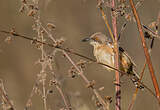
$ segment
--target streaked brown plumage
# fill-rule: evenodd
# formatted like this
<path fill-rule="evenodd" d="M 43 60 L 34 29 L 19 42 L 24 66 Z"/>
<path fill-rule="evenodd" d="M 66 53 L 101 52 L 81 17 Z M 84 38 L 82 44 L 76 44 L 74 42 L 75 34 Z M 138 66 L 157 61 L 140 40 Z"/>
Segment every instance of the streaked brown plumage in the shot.
<path fill-rule="evenodd" d="M 91 45 L 93 45 L 94 48 L 93 53 L 97 60 L 97 61 L 108 65 L 114 67 L 114 54 L 115 56 L 114 48 L 113 44 L 110 39 L 103 34 L 99 32 L 98 32 L 96 33 L 95 33 L 88 38 L 83 39 L 82 41 L 89 41 Z M 119 47 L 119 52 L 120 66 L 120 70 L 126 73 L 127 73 L 136 87 L 141 88 L 143 88 L 143 86 L 141 85 L 138 86 L 138 84 L 139 76 L 134 72 L 133 67 L 135 67 L 135 63 L 133 61 L 129 56 L 123 49 L 124 48 Z M 108 67 L 105 66 L 106 69 L 107 67 L 107 70 L 111 71 L 112 69 Z"/>

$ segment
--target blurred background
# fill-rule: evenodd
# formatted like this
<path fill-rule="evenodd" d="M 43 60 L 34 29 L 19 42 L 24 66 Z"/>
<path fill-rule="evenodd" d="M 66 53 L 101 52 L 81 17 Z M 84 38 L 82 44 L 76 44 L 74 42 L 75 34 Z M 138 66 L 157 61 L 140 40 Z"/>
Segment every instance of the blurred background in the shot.
<path fill-rule="evenodd" d="M 97 5 L 96 0 L 43 0 L 39 2 L 41 14 L 41 21 L 45 27 L 48 22 L 56 25 L 56 30 L 53 34 L 56 39 L 62 38 L 66 39 L 65 40 L 64 46 L 73 49 L 73 50 L 89 57 L 94 58 L 92 52 L 93 48 L 89 44 L 81 42 L 81 39 L 92 34 L 96 32 L 101 32 L 107 35 L 109 35 L 107 31 L 103 20 L 101 16 L 100 12 L 96 6 Z M 4 80 L 5 87 L 10 99 L 14 102 L 14 105 L 17 110 L 23 109 L 35 83 L 37 73 L 39 73 L 41 69 L 41 65 L 35 65 L 35 62 L 41 57 L 41 52 L 34 47 L 29 41 L 19 38 L 13 38 L 13 41 L 9 44 L 5 43 L 4 41 L 7 35 L 0 32 L 0 78 Z M 89 89 L 87 89 L 84 81 L 79 77 L 73 79 L 68 76 L 68 70 L 70 69 L 71 65 L 66 58 L 63 57 L 62 53 L 58 52 L 56 55 L 55 60 L 56 62 L 54 67 L 55 73 L 59 78 L 61 82 L 64 93 L 67 95 L 73 108 L 77 110 L 96 110 L 95 102 L 93 100 L 93 92 Z M 14 27 L 16 31 L 22 34 L 27 35 L 30 37 L 35 37 L 36 35 L 35 31 L 32 31 L 33 19 L 25 14 L 20 13 L 19 9 L 21 5 L 21 0 L 0 0 L 0 30 L 9 30 Z M 137 28 L 134 22 L 129 22 L 121 37 L 120 44 L 129 54 L 133 59 L 137 65 L 136 71 L 139 72 L 142 70 L 145 61 L 144 54 L 139 35 Z M 109 96 L 113 97 L 113 101 L 110 106 L 112 110 L 114 109 L 115 96 L 114 85 L 114 72 L 108 72 L 101 66 L 93 63 L 88 65 L 84 72 L 86 76 L 89 80 L 96 80 L 96 89 L 104 86 L 104 90 L 99 92 L 103 96 Z M 140 18 L 143 23 L 147 25 L 154 21 L 156 21 L 157 17 L 160 12 L 160 0 L 155 0 L 154 2 L 151 0 L 145 0 L 142 5 L 138 10 Z M 155 98 L 146 90 L 142 91 L 139 91 L 133 110 L 158 110 L 158 104 Z M 126 110 L 130 102 L 135 89 L 133 83 L 125 76 L 121 78 L 122 84 L 122 110 Z M 159 48 L 160 44 L 160 39 L 156 39 L 152 52 L 152 57 L 151 57 L 157 78 L 157 79 L 160 86 L 160 52 Z M 63 102 L 58 92 L 55 89 L 51 95 L 50 93 L 47 103 L 48 108 L 54 109 L 58 109 L 64 106 Z M 31 109 L 42 110 L 43 108 L 42 98 L 36 94 L 33 98 L 33 105 Z M 154 90 L 148 69 L 147 67 L 143 78 L 143 82 L 150 88 L 154 91 Z M 121 27 L 125 20 L 122 18 L 118 18 L 118 32 L 121 28 Z M 107 16 L 111 26 L 110 10 L 105 10 Z M 71 55 L 75 62 L 79 61 L 81 58 Z M 48 47 L 47 52 L 51 52 L 53 49 Z"/>

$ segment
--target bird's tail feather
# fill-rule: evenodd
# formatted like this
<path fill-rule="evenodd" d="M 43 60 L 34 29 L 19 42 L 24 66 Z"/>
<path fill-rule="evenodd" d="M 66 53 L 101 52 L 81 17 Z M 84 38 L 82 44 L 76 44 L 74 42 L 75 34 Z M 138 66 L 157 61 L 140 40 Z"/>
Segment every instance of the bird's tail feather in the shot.
<path fill-rule="evenodd" d="M 134 71 L 131 75 L 130 73 L 130 78 L 136 87 L 140 89 L 144 89 L 144 86 L 143 85 L 139 83 L 140 79 L 139 75 L 135 72 Z"/>

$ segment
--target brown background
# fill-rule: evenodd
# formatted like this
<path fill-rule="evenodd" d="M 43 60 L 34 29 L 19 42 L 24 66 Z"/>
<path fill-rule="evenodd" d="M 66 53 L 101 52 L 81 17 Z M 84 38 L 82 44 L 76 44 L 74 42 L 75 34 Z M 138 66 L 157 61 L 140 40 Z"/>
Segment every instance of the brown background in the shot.
<path fill-rule="evenodd" d="M 81 40 L 83 38 L 90 35 L 95 32 L 102 32 L 106 34 L 109 33 L 105 30 L 105 26 L 100 13 L 96 6 L 96 0 L 50 0 L 50 2 L 44 1 L 40 1 L 41 16 L 41 20 L 44 26 L 47 22 L 51 22 L 55 24 L 57 28 L 54 34 L 56 38 L 62 37 L 66 39 L 65 46 L 71 48 L 77 52 L 81 53 L 90 57 L 95 58 L 92 54 L 92 47 L 86 43 L 82 43 Z M 9 44 L 5 43 L 4 40 L 7 35 L 0 33 L 0 78 L 4 79 L 5 86 L 11 100 L 13 100 L 15 106 L 18 110 L 23 109 L 32 89 L 34 82 L 36 78 L 36 74 L 40 72 L 40 65 L 35 65 L 35 62 L 39 59 L 41 54 L 30 42 L 20 38 L 16 38 Z M 70 79 L 67 75 L 69 69 L 71 65 L 65 58 L 63 58 L 61 53 L 56 54 L 56 64 L 55 73 L 59 76 L 63 86 L 63 89 L 70 99 L 72 106 L 78 110 L 95 110 L 94 101 L 91 100 L 93 94 L 91 90 L 86 88 L 85 84 L 81 78 Z M 15 27 L 17 32 L 34 37 L 36 34 L 32 29 L 33 20 L 29 17 L 25 15 L 18 12 L 21 4 L 20 0 L 0 0 L 0 30 L 9 30 L 10 28 Z M 121 37 L 120 45 L 125 48 L 135 61 L 137 65 L 137 71 L 140 72 L 145 60 L 140 38 L 138 34 L 136 25 L 133 22 L 128 24 L 126 29 Z M 103 92 L 99 92 L 104 96 L 107 95 L 113 97 L 113 101 L 111 105 L 111 109 L 115 108 L 114 107 L 114 87 L 113 83 L 114 79 L 114 72 L 108 72 L 102 67 L 96 64 L 89 64 L 84 72 L 88 79 L 96 81 L 96 87 L 98 88 L 104 86 L 105 88 Z M 160 11 L 160 0 L 145 0 L 143 4 L 139 9 L 140 18 L 144 24 L 148 24 L 155 20 L 156 20 L 157 16 Z M 158 105 L 155 99 L 148 91 L 144 90 L 139 92 L 134 108 L 134 110 L 158 110 Z M 122 79 L 122 110 L 126 110 L 130 101 L 135 88 L 131 81 L 124 77 Z M 160 86 L 160 77 L 160 53 L 159 49 L 160 45 L 160 40 L 156 38 L 154 47 L 152 51 L 152 59 L 155 71 L 158 81 Z M 48 102 L 48 107 L 52 109 L 57 109 L 63 107 L 63 104 L 61 98 L 55 90 L 53 94 L 49 95 Z M 41 98 L 36 94 L 33 99 L 33 109 L 38 110 L 43 110 Z M 143 82 L 147 85 L 154 90 L 148 70 L 146 68 L 145 74 L 143 78 Z M 72 56 L 75 61 L 79 61 L 79 57 Z M 121 17 L 118 22 L 123 23 L 124 19 L 123 21 Z M 109 16 L 111 12 L 106 11 L 107 15 Z M 46 50 L 49 52 L 53 49 L 49 48 Z"/>

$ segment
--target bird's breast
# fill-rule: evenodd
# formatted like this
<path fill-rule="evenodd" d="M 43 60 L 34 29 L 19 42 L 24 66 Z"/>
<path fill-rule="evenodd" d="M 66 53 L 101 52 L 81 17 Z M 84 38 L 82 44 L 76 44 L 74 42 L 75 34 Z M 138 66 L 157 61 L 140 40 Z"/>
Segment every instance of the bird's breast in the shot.
<path fill-rule="evenodd" d="M 97 61 L 108 65 L 114 67 L 114 53 L 112 48 L 106 45 L 97 45 L 99 46 L 95 46 L 94 49 L 94 56 L 96 57 Z M 111 69 L 105 66 L 108 70 L 112 70 Z"/>

